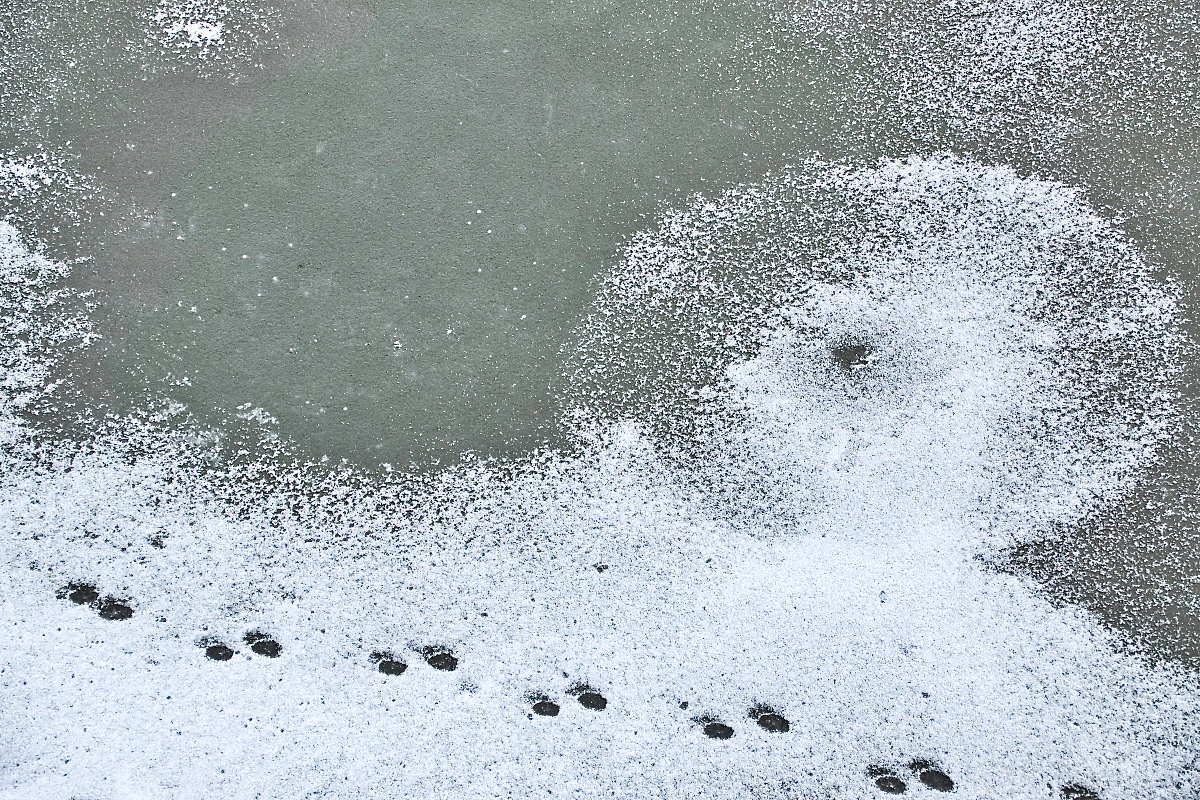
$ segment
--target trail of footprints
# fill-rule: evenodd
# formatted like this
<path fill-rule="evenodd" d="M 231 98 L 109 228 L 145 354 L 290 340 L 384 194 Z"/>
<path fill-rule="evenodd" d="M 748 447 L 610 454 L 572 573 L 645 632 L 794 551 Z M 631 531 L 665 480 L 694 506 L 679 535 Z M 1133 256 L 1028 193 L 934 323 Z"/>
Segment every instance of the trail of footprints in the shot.
<path fill-rule="evenodd" d="M 864 773 L 882 795 L 903 795 L 910 789 L 909 777 L 925 789 L 947 793 L 955 791 L 955 781 L 931 760 L 915 758 L 901 766 L 869 765 Z M 129 600 L 107 596 L 102 599 L 98 589 L 90 584 L 77 582 L 68 584 L 57 592 L 57 597 L 94 608 L 102 619 L 113 621 L 126 620 L 134 615 Z M 767 705 L 759 704 L 749 709 L 748 718 L 768 733 L 787 733 L 792 725 L 779 711 Z M 425 664 L 439 671 L 455 671 L 460 661 L 450 648 L 439 646 L 425 646 L 418 651 Z M 277 658 L 282 654 L 283 646 L 264 631 L 254 630 L 244 634 L 243 641 L 254 654 L 269 658 Z M 566 690 L 584 709 L 600 713 L 608 707 L 608 701 L 596 688 L 580 683 Z M 390 651 L 375 651 L 368 659 L 382 675 L 395 677 L 405 673 L 409 666 L 401 657 Z M 735 730 L 730 724 L 708 715 L 698 715 L 692 720 L 710 740 L 727 740 L 735 737 Z M 558 717 L 562 706 L 548 694 L 535 692 L 525 696 L 531 710 L 527 717 Z M 226 643 L 212 638 L 204 638 L 199 643 L 208 659 L 220 662 L 231 661 L 237 652 Z M 1081 784 L 1073 783 L 1060 787 L 1061 800 L 1101 800 L 1097 792 Z M 679 704 L 680 710 L 687 711 L 690 703 L 684 701 Z"/>

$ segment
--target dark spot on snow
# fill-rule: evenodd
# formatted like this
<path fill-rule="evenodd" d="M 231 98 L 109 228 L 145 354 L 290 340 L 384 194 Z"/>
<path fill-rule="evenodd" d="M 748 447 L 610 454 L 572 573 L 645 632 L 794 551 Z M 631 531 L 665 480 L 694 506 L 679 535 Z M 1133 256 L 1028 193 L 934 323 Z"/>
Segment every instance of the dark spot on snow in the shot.
<path fill-rule="evenodd" d="M 888 794 L 901 794 L 905 792 L 907 787 L 904 781 L 898 777 L 894 770 L 886 766 L 872 765 L 867 768 L 867 774 L 874 782 L 877 788 Z"/>
<path fill-rule="evenodd" d="M 706 736 L 713 739 L 728 739 L 732 737 L 734 732 L 731 726 L 715 721 L 704 724 L 703 731 Z"/>
<path fill-rule="evenodd" d="M 790 724 L 785 718 L 778 714 L 774 713 L 768 713 L 760 716 L 757 721 L 759 726 L 770 732 L 787 732 L 790 728 Z"/>
<path fill-rule="evenodd" d="M 376 664 L 379 672 L 386 675 L 393 676 L 397 676 L 405 672 L 408 664 L 396 658 L 390 651 L 375 651 L 370 656 L 371 662 Z"/>
<path fill-rule="evenodd" d="M 928 769 L 920 772 L 918 776 L 921 783 L 932 789 L 945 792 L 953 791 L 955 785 L 953 780 L 941 770 L 935 769 Z"/>
<path fill-rule="evenodd" d="M 216 661 L 227 661 L 231 660 L 234 654 L 232 649 L 222 643 L 217 643 L 206 646 L 205 655 L 210 659 Z"/>
<path fill-rule="evenodd" d="M 111 597 L 106 597 L 99 605 L 97 610 L 101 618 L 107 620 L 116 621 L 128 619 L 133 616 L 133 609 L 124 601 Z"/>
<path fill-rule="evenodd" d="M 923 759 L 914 759 L 908 763 L 909 768 L 925 786 L 938 791 L 950 792 L 954 790 L 954 781 L 931 761 Z"/>
<path fill-rule="evenodd" d="M 604 710 L 607 705 L 607 700 L 597 692 L 592 691 L 586 692 L 579 695 L 578 699 L 581 705 L 590 710 L 599 711 Z"/>
<path fill-rule="evenodd" d="M 604 710 L 607 705 L 607 701 L 595 688 L 582 684 L 578 684 L 567 691 L 576 696 L 581 705 L 590 710 L 599 711 Z"/>
<path fill-rule="evenodd" d="M 246 634 L 244 639 L 254 653 L 271 658 L 276 658 L 282 653 L 282 646 L 268 635 L 259 631 L 254 631 Z"/>
<path fill-rule="evenodd" d="M 452 671 L 457 669 L 459 662 L 456 656 L 449 649 L 442 647 L 424 647 L 421 652 L 424 659 L 429 665 L 435 669 L 443 671 Z"/>
<path fill-rule="evenodd" d="M 96 603 L 99 599 L 99 593 L 96 587 L 90 584 L 84 583 L 70 583 L 56 594 L 62 599 L 67 599 L 74 603 L 82 605 Z"/>
<path fill-rule="evenodd" d="M 378 661 L 378 671 L 383 674 L 391 676 L 397 676 L 402 674 L 407 668 L 407 664 L 401 661 L 390 658 L 385 658 Z"/>
<path fill-rule="evenodd" d="M 533 704 L 532 708 L 535 713 L 542 716 L 558 716 L 560 709 L 559 705 L 547 699 L 537 701 Z"/>
<path fill-rule="evenodd" d="M 830 349 L 831 356 L 836 363 L 844 369 L 849 371 L 856 370 L 869 365 L 872 359 L 873 349 L 865 343 L 856 342 L 837 345 Z"/>
<path fill-rule="evenodd" d="M 783 716 L 773 709 L 767 706 L 759 705 L 750 710 L 749 716 L 756 721 L 759 726 L 769 732 L 786 732 L 790 730 L 790 724 Z"/>

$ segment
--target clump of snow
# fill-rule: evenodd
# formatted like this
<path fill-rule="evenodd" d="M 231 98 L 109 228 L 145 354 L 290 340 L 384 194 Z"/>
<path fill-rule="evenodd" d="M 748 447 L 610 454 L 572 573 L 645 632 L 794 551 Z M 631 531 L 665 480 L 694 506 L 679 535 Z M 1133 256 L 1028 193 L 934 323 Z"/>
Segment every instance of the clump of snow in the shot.
<path fill-rule="evenodd" d="M 1196 751 L 1200 690 L 1195 677 L 1118 653 L 1113 638 L 1083 613 L 1050 605 L 1022 580 L 985 567 L 996 546 L 986 524 L 1006 509 L 1069 520 L 1093 493 L 1116 488 L 1148 455 L 1170 415 L 1174 312 L 1170 288 L 1152 283 L 1135 251 L 1067 189 L 956 160 L 911 160 L 863 170 L 812 165 L 666 215 L 657 229 L 637 238 L 601 291 L 574 362 L 580 423 L 595 437 L 575 455 L 542 454 L 505 472 L 474 464 L 411 482 L 290 466 L 286 460 L 215 462 L 203 432 L 153 421 L 114 421 L 112 433 L 36 469 L 7 457 L 0 500 L 6 647 L 0 667 L 9 723 L 0 752 L 1 797 L 122 796 L 512 796 L 745 798 L 878 797 L 870 768 L 889 768 L 924 792 L 906 765 L 928 760 L 955 780 L 955 797 L 1048 798 L 1077 783 L 1109 800 L 1188 797 L 1200 790 Z M 62 589 L 83 584 L 132 608 L 131 619 L 109 620 Z M 1075 368 L 1136 353 L 1117 384 Z M 753 719 L 765 706 L 789 721 L 787 732 L 770 732 Z M 426 663 L 428 647 L 454 653 L 453 672 Z M 2 244 L 16 264 L 36 259 L 13 238 Z M 601 712 L 577 701 L 584 685 L 607 700 Z M 379 671 L 381 652 L 408 665 L 399 675 Z M 252 649 L 259 634 L 282 646 L 275 658 Z M 704 736 L 713 719 L 733 728 L 725 741 Z M 537 697 L 559 704 L 557 717 L 532 713 Z M 753 506 L 753 526 L 729 508 L 741 501 Z M 234 653 L 227 661 L 207 655 L 219 643 Z M 667 325 L 657 340 L 640 325 Z"/>
<path fill-rule="evenodd" d="M 0 179 L 5 185 L 5 194 L 7 199 L 29 194 L 52 184 L 55 178 L 44 164 L 35 164 L 31 158 L 27 158 L 17 161 L 9 160 L 0 165 Z"/>
<path fill-rule="evenodd" d="M 220 45 L 226 23 L 224 19 L 230 12 L 230 7 L 224 4 L 206 3 L 201 0 L 191 0 L 182 3 L 162 0 L 154 11 L 152 18 L 160 33 L 161 39 L 167 46 L 179 50 L 194 48 L 203 49 Z"/>

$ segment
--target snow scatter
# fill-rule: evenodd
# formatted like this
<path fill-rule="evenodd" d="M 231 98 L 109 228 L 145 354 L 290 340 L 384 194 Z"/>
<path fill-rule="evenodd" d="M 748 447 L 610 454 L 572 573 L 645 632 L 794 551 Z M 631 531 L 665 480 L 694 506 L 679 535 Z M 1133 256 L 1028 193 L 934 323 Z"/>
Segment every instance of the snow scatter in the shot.
<path fill-rule="evenodd" d="M 278 11 L 246 0 L 227 2 L 216 0 L 159 0 L 158 4 L 147 16 L 146 34 L 149 41 L 173 58 L 191 64 L 202 71 L 211 71 L 223 62 L 234 64 L 252 59 L 257 52 L 272 45 L 277 35 Z"/>
<path fill-rule="evenodd" d="M 96 337 L 89 320 L 81 312 L 77 304 L 65 302 L 75 297 L 74 293 L 59 286 L 70 270 L 68 266 L 27 249 L 12 224 L 0 221 L 0 339 L 5 343 L 0 350 L 0 448 L 12 448 L 23 433 L 23 427 L 15 414 L 55 390 L 51 371 L 64 352 L 72 348 L 86 347 Z"/>

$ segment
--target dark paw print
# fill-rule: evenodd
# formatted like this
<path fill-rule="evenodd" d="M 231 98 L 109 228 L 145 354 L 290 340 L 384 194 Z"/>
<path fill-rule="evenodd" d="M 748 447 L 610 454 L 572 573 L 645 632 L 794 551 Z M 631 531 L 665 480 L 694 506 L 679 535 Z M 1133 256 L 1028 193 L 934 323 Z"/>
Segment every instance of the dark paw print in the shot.
<path fill-rule="evenodd" d="M 113 621 L 127 620 L 135 614 L 128 600 L 120 599 L 110 596 L 101 600 L 99 590 L 93 585 L 81 582 L 73 582 L 57 591 L 56 596 L 79 605 L 88 605 L 95 609 L 102 619 Z"/>
<path fill-rule="evenodd" d="M 790 724 L 788 720 L 770 706 L 759 704 L 752 708 L 749 713 L 750 718 L 755 720 L 760 727 L 769 732 L 776 733 L 789 732 Z"/>
<path fill-rule="evenodd" d="M 211 660 L 224 662 L 231 660 L 235 654 L 232 649 L 222 642 L 216 641 L 208 640 L 201 643 L 205 650 L 205 656 Z"/>
<path fill-rule="evenodd" d="M 560 712 L 560 706 L 544 694 L 531 695 L 529 699 L 532 704 L 532 710 L 534 714 L 547 717 L 556 717 Z"/>
<path fill-rule="evenodd" d="M 867 773 L 879 790 L 887 794 L 898 795 L 907 792 L 907 785 L 892 768 L 876 765 L 867 768 Z"/>
<path fill-rule="evenodd" d="M 252 631 L 244 635 L 244 640 L 250 647 L 253 652 L 259 655 L 271 658 L 277 658 L 282 652 L 282 646 L 267 634 L 260 631 Z"/>
<path fill-rule="evenodd" d="M 459 660 L 449 648 L 438 646 L 428 646 L 421 649 L 421 654 L 427 664 L 435 669 L 442 671 L 452 671 L 456 670 L 459 664 Z"/>
<path fill-rule="evenodd" d="M 370 655 L 371 662 L 377 664 L 377 670 L 384 675 L 393 676 L 398 676 L 404 673 L 407 668 L 407 664 L 403 661 L 398 659 L 389 651 L 376 651 Z"/>
<path fill-rule="evenodd" d="M 711 739 L 724 740 L 732 738 L 734 734 L 734 729 L 730 726 L 712 717 L 705 715 L 696 719 L 696 722 L 702 726 L 702 730 L 705 736 Z"/>
<path fill-rule="evenodd" d="M 913 759 L 906 766 L 923 786 L 936 791 L 951 792 L 955 790 L 955 783 L 944 771 L 933 762 L 925 759 Z M 882 765 L 873 765 L 867 768 L 867 773 L 879 790 L 887 794 L 904 794 L 909 786 L 899 775 L 898 770 Z"/>
<path fill-rule="evenodd" d="M 110 596 L 101 601 L 97 609 L 99 615 L 102 619 L 114 621 L 129 619 L 133 616 L 133 609 L 126 601 L 117 599 Z"/>
<path fill-rule="evenodd" d="M 61 599 L 67 599 L 76 604 L 83 605 L 91 605 L 97 603 L 100 597 L 98 589 L 94 586 L 90 584 L 78 582 L 72 582 L 58 591 L 57 596 Z"/>
<path fill-rule="evenodd" d="M 909 768 L 922 784 L 931 789 L 944 792 L 952 792 L 955 787 L 955 782 L 932 762 L 922 759 L 914 759 L 908 764 Z"/>
<path fill-rule="evenodd" d="M 603 711 L 607 706 L 607 700 L 599 691 L 589 686 L 580 684 L 571 688 L 568 693 L 574 695 L 582 706 L 588 710 L 597 711 Z"/>

